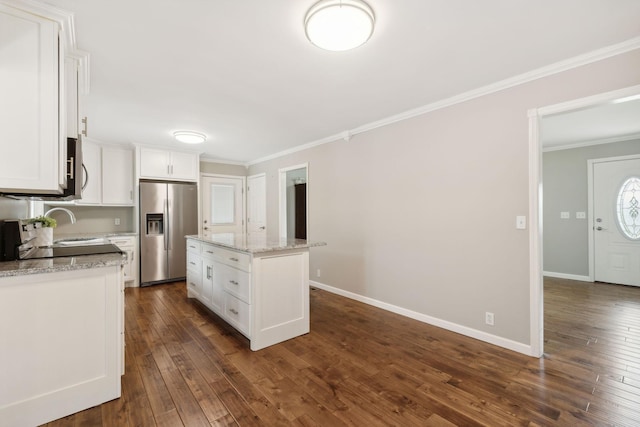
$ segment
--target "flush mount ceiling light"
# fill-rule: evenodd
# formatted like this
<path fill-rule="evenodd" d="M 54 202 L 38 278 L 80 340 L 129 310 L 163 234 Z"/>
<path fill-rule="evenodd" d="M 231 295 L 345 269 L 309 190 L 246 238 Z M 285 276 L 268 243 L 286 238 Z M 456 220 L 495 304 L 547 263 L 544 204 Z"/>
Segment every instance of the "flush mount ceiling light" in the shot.
<path fill-rule="evenodd" d="M 189 144 L 197 144 L 202 143 L 206 141 L 206 135 L 198 132 L 192 131 L 177 131 L 173 133 L 175 139 L 181 142 Z"/>
<path fill-rule="evenodd" d="M 334 51 L 343 51 L 355 48 L 365 43 L 371 36 L 374 29 L 375 18 L 372 8 L 362 0 L 321 0 L 310 8 L 305 18 L 305 31 L 308 39 L 315 45 L 323 49 Z"/>

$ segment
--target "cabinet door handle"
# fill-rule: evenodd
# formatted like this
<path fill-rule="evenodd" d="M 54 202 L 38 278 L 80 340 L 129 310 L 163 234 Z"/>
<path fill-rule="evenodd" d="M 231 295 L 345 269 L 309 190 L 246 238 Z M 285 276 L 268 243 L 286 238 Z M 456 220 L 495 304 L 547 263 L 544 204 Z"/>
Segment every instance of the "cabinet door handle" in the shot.
<path fill-rule="evenodd" d="M 197 264 L 191 261 L 189 262 L 190 264 L 195 266 Z"/>
<path fill-rule="evenodd" d="M 81 121 L 84 126 L 84 128 L 81 132 L 82 135 L 87 136 L 88 136 L 88 118 L 85 116 Z"/>
<path fill-rule="evenodd" d="M 210 254 L 214 254 L 214 252 L 209 250 L 206 250 L 205 252 Z"/>
<path fill-rule="evenodd" d="M 240 260 L 237 258 L 231 257 L 233 258 L 228 258 L 232 261 L 237 262 Z"/>
<path fill-rule="evenodd" d="M 239 285 L 239 283 L 237 281 L 231 280 L 229 282 L 234 285 Z"/>
<path fill-rule="evenodd" d="M 70 179 L 74 179 L 75 162 L 75 158 L 74 157 L 70 157 L 67 161 L 68 165 L 68 171 L 67 175 L 69 178 Z"/>
<path fill-rule="evenodd" d="M 227 310 L 235 315 L 237 315 L 240 313 L 237 310 L 233 309 L 231 309 Z"/>
<path fill-rule="evenodd" d="M 207 266 L 207 279 L 211 279 L 211 267 L 209 266 Z"/>
<path fill-rule="evenodd" d="M 82 166 L 83 170 L 85 176 L 83 185 L 82 186 L 82 191 L 84 191 L 89 182 L 89 175 L 88 171 L 86 167 L 83 162 Z"/>

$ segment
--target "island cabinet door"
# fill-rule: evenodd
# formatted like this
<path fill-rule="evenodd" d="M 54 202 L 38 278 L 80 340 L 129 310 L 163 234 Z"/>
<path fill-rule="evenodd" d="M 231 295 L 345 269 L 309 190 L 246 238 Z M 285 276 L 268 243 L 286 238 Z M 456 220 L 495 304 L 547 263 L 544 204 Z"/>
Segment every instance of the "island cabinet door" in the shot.
<path fill-rule="evenodd" d="M 252 284 L 253 294 L 252 305 L 254 312 L 252 319 L 251 344 L 251 349 L 255 351 L 309 332 L 309 296 L 308 273 L 308 250 L 303 251 L 281 252 L 276 256 L 270 256 L 254 257 L 252 268 Z"/>

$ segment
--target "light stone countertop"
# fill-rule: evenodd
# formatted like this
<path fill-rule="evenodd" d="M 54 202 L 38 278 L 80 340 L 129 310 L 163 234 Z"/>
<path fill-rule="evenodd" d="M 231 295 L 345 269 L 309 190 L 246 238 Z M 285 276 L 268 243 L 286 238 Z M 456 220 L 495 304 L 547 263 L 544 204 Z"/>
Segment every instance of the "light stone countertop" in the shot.
<path fill-rule="evenodd" d="M 125 255 L 117 253 L 108 253 L 110 254 L 87 255 L 68 257 L 46 258 L 0 262 L 0 278 L 25 275 L 51 273 L 65 271 L 96 268 L 122 265 L 125 261 Z"/>
<path fill-rule="evenodd" d="M 253 254 L 260 253 L 325 246 L 327 242 L 310 242 L 306 240 L 298 239 L 281 239 L 277 237 L 270 236 L 264 237 L 250 237 L 245 234 L 223 233 L 209 233 L 211 234 L 187 235 L 186 238 L 189 238 L 239 251 Z"/>
<path fill-rule="evenodd" d="M 104 232 L 90 233 L 70 233 L 56 234 L 54 230 L 53 240 L 56 241 L 67 239 L 91 238 L 114 237 L 136 236 L 139 234 L 135 232 L 118 232 L 108 233 Z"/>

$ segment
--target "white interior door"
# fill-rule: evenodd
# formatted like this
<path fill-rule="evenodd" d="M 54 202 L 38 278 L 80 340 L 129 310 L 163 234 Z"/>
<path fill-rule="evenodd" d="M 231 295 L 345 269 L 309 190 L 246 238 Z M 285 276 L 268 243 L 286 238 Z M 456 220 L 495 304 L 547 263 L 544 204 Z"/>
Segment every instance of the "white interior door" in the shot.
<path fill-rule="evenodd" d="M 202 234 L 225 233 L 244 233 L 244 190 L 245 177 L 239 177 L 206 175 L 202 175 L 201 180 L 202 219 L 201 230 Z"/>
<path fill-rule="evenodd" d="M 631 159 L 623 159 L 593 163 L 593 202 L 594 264 L 595 268 L 594 275 L 596 281 L 606 282 L 636 286 L 640 286 L 640 157 Z"/>
<path fill-rule="evenodd" d="M 249 176 L 247 182 L 247 209 L 248 213 L 247 218 L 247 233 L 252 236 L 266 236 L 266 174 L 260 174 L 259 175 Z"/>

